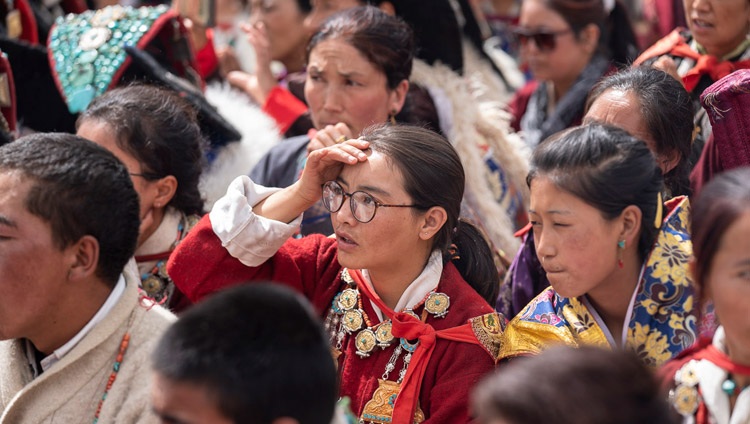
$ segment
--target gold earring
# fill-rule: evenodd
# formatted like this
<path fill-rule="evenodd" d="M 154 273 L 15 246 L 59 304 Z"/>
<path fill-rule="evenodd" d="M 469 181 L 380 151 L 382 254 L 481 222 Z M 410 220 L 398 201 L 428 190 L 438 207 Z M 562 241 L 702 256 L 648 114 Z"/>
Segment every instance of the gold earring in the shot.
<path fill-rule="evenodd" d="M 397 123 L 395 117 L 395 116 L 397 113 L 397 111 L 393 109 L 389 115 L 389 120 L 391 125 L 396 125 Z"/>

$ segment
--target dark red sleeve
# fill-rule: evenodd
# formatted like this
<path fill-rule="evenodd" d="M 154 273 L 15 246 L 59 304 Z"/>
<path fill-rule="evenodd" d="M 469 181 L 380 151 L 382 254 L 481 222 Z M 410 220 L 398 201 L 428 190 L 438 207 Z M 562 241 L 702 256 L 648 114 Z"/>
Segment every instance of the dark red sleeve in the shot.
<path fill-rule="evenodd" d="M 538 86 L 538 82 L 534 81 L 530 81 L 515 93 L 513 97 L 508 104 L 508 111 L 512 114 L 511 125 L 515 132 L 520 131 L 520 123 L 522 118 L 526 111 L 531 95 Z"/>
<path fill-rule="evenodd" d="M 725 170 L 719 154 L 713 134 L 711 134 L 702 151 L 699 159 L 693 168 L 690 174 L 690 180 L 693 196 L 697 196 L 704 185 L 714 177 Z"/>
<path fill-rule="evenodd" d="M 431 388 L 426 394 L 429 398 L 429 404 L 423 400 L 426 411 L 429 411 L 429 417 L 423 424 L 456 423 L 471 423 L 469 404 L 472 390 L 483 377 L 495 369 L 495 364 L 488 354 L 478 345 L 456 342 L 442 352 L 434 352 L 433 357 L 439 354 L 440 358 L 437 368 L 437 373 L 432 381 L 423 381 L 423 387 L 430 387 L 425 384 L 432 384 Z"/>
<path fill-rule="evenodd" d="M 207 41 L 203 48 L 196 52 L 195 58 L 199 74 L 204 81 L 214 74 L 218 68 L 219 64 L 218 57 L 214 48 L 213 37 L 213 33 L 210 28 L 206 30 L 206 35 Z"/>
<path fill-rule="evenodd" d="M 296 97 L 289 91 L 277 85 L 270 92 L 262 109 L 266 113 L 275 120 L 282 134 L 286 132 L 297 119 L 307 111 L 307 105 Z"/>
<path fill-rule="evenodd" d="M 184 293 L 193 303 L 217 291 L 237 284 L 254 281 L 274 281 L 291 287 L 305 295 L 321 313 L 328 309 L 328 304 L 338 286 L 338 275 L 339 269 L 335 240 L 319 235 L 308 236 L 298 240 L 290 238 L 273 257 L 258 267 L 248 267 L 229 254 L 213 231 L 209 215 L 205 215 L 178 246 L 171 256 L 167 266 L 168 272 L 178 289 Z"/>

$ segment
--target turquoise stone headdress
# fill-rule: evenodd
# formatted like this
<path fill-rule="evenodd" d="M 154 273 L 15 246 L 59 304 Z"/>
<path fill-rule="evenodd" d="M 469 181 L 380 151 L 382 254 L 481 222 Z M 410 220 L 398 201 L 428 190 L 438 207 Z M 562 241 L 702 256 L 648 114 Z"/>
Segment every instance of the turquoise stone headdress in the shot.
<path fill-rule="evenodd" d="M 135 8 L 115 5 L 94 11 L 87 11 L 78 15 L 70 14 L 64 17 L 59 17 L 51 31 L 48 46 L 48 54 L 55 79 L 70 112 L 74 114 L 84 111 L 92 100 L 115 85 L 131 60 L 123 47 L 130 46 L 142 48 L 149 43 L 165 22 L 177 17 L 177 13 L 165 6 Z"/>

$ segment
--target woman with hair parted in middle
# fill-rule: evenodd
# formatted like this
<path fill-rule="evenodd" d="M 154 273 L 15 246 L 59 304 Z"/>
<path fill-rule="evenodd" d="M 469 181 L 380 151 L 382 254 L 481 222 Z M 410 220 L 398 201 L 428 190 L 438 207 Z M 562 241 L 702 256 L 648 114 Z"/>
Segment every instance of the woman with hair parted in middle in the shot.
<path fill-rule="evenodd" d="M 484 299 L 496 295 L 498 278 L 489 245 L 475 226 L 459 217 L 465 181 L 460 159 L 448 141 L 433 132 L 416 127 L 382 125 L 363 132 L 362 137 L 311 152 L 300 180 L 281 191 L 255 185 L 247 176 L 236 179 L 226 194 L 180 245 L 167 267 L 179 288 L 194 302 L 226 286 L 259 280 L 273 280 L 293 287 L 309 298 L 325 322 L 340 377 L 340 395 L 351 397 L 351 409 L 362 422 L 373 423 L 458 423 L 469 422 L 468 392 L 481 376 L 493 369 L 504 317 L 494 314 Z M 330 214 L 336 238 L 315 234 L 298 239 L 289 238 L 300 222 L 300 214 L 321 197 Z"/>
<path fill-rule="evenodd" d="M 531 192 L 530 213 L 537 256 L 551 285 L 527 305 L 509 324 L 504 336 L 500 359 L 537 353 L 556 342 L 576 346 L 590 344 L 634 350 L 647 365 L 658 366 L 691 345 L 696 340 L 698 311 L 688 264 L 692 252 L 688 230 L 688 200 L 682 196 L 662 203 L 663 180 L 661 171 L 646 144 L 618 128 L 594 124 L 568 130 L 547 140 L 535 150 L 528 179 Z"/>
<path fill-rule="evenodd" d="M 177 313 L 188 306 L 190 302 L 175 287 L 166 270 L 166 262 L 177 244 L 184 238 L 204 213 L 204 202 L 199 186 L 204 160 L 204 140 L 197 122 L 195 112 L 187 102 L 168 90 L 148 85 L 135 85 L 112 90 L 95 99 L 77 121 L 77 134 L 109 150 L 126 165 L 139 197 L 141 226 L 135 256 L 142 287 L 148 296 Z"/>
<path fill-rule="evenodd" d="M 623 129 L 644 142 L 656 157 L 658 166 L 664 174 L 664 201 L 677 196 L 691 194 L 688 180 L 690 148 L 693 132 L 691 99 L 682 85 L 663 71 L 647 67 L 633 67 L 607 77 L 598 83 L 589 95 L 584 123 L 608 124 Z M 508 316 L 515 316 L 524 306 L 549 285 L 536 254 L 532 226 L 527 226 L 519 235 L 524 236 L 523 246 L 518 252 L 506 275 L 497 304 L 497 310 Z"/>
<path fill-rule="evenodd" d="M 711 301 L 717 318 L 721 325 L 712 338 L 703 338 L 691 349 L 665 365 L 661 371 L 666 387 L 670 388 L 669 400 L 686 424 L 737 424 L 750 422 L 750 315 L 747 310 L 750 299 L 750 186 L 750 169 L 746 167 L 732 170 L 718 176 L 707 184 L 695 201 L 692 213 L 692 233 L 695 256 L 691 265 L 701 293 L 701 301 Z"/>

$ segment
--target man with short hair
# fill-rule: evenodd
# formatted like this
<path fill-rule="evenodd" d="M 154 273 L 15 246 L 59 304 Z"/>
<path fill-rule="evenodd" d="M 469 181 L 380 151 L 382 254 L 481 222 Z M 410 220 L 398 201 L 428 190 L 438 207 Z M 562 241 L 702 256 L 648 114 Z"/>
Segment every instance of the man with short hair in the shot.
<path fill-rule="evenodd" d="M 163 423 L 266 424 L 331 424 L 337 394 L 337 375 L 324 328 L 306 299 L 283 285 L 254 284 L 234 287 L 218 293 L 188 310 L 164 335 L 154 352 L 154 380 L 152 398 L 153 409 Z"/>
<path fill-rule="evenodd" d="M 123 270 L 134 252 L 139 229 L 138 199 L 125 166 L 106 150 L 82 138 L 67 134 L 34 134 L 0 147 L 0 341 L 0 423 L 155 422 L 149 407 L 149 356 L 158 338 L 174 318 L 169 312 L 139 297 L 137 276 L 123 276 Z"/>

